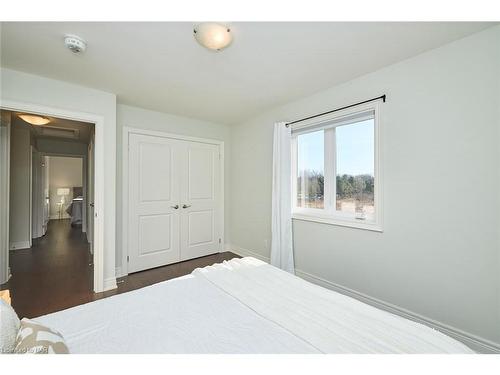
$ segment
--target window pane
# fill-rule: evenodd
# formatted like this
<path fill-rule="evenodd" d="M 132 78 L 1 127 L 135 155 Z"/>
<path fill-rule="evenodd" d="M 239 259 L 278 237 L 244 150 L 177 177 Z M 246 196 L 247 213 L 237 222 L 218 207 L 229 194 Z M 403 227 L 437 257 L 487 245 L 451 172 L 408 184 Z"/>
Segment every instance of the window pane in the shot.
<path fill-rule="evenodd" d="M 324 131 L 321 130 L 297 136 L 297 207 L 324 209 Z"/>
<path fill-rule="evenodd" d="M 336 183 L 336 210 L 345 213 L 354 214 L 357 219 L 374 220 L 374 119 L 369 119 L 352 124 L 336 127 L 336 153 L 337 157 L 336 166 L 337 170 Z"/>

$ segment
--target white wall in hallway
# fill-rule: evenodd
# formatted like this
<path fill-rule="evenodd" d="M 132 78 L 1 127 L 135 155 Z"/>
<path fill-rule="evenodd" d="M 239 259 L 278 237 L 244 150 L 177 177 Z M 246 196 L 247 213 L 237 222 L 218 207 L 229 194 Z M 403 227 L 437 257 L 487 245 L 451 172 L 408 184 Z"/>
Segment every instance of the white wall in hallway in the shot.
<path fill-rule="evenodd" d="M 20 125 L 14 121 L 11 125 L 10 166 L 10 180 L 9 237 L 10 249 L 27 248 L 30 242 L 30 171 L 31 160 L 30 151 L 30 131 L 28 126 Z"/>
<path fill-rule="evenodd" d="M 68 141 L 55 139 L 49 139 L 41 138 L 36 140 L 36 146 L 39 152 L 43 152 L 48 154 L 73 155 L 79 155 L 83 156 L 87 154 L 87 150 L 88 144 L 85 143 Z"/>

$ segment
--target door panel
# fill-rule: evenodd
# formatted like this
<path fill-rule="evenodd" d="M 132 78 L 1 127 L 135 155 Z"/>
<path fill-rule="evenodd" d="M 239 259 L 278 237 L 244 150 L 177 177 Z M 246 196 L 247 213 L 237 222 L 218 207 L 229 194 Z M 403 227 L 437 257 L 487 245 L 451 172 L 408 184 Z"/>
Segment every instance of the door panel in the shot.
<path fill-rule="evenodd" d="M 210 243 L 214 241 L 214 214 L 213 210 L 209 210 L 205 211 L 192 211 L 187 214 L 188 218 L 188 245 L 190 246 Z"/>
<path fill-rule="evenodd" d="M 179 166 L 182 158 L 178 140 L 166 138 L 134 134 L 129 134 L 129 141 L 129 268 L 130 273 L 179 261 L 180 257 L 179 236 L 179 209 L 172 208 L 179 204 Z"/>
<path fill-rule="evenodd" d="M 188 195 L 187 199 L 190 201 L 207 199 L 212 200 L 214 199 L 213 193 L 214 175 L 214 162 L 213 158 L 214 154 L 214 150 L 210 148 L 209 149 L 194 147 L 196 146 L 189 146 L 187 151 L 188 155 Z"/>
<path fill-rule="evenodd" d="M 139 217 L 139 247 L 140 255 L 144 255 L 167 251 L 171 251 L 175 246 L 172 242 L 173 219 L 171 214 L 166 214 L 162 215 L 144 215 Z"/>
<path fill-rule="evenodd" d="M 221 244 L 219 242 L 221 231 L 221 207 L 219 145 L 183 141 L 184 156 L 181 181 L 181 259 L 186 260 L 219 252 Z"/>
<path fill-rule="evenodd" d="M 141 202 L 171 201 L 172 167 L 172 155 L 173 149 L 171 145 L 165 144 L 146 142 L 139 143 L 140 173 L 140 196 Z"/>

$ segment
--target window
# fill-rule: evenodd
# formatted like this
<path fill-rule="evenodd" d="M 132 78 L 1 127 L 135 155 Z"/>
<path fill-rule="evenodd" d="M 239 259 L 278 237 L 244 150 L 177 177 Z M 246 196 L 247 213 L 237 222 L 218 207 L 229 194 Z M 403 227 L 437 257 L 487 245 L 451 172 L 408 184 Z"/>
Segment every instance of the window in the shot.
<path fill-rule="evenodd" d="M 297 165 L 297 207 L 324 209 L 324 130 L 312 132 L 301 135 L 297 138 L 298 160 Z"/>
<path fill-rule="evenodd" d="M 381 231 L 380 182 L 380 175 L 378 167 L 378 146 L 377 141 L 379 134 L 377 102 L 353 108 L 348 111 L 337 112 L 314 122 L 297 124 L 292 130 L 292 170 L 293 218 Z"/>

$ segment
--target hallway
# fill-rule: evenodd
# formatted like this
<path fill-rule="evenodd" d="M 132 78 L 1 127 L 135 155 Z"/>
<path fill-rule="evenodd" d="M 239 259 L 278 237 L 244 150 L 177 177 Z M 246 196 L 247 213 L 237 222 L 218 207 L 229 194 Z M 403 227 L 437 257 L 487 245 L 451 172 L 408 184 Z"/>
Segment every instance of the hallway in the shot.
<path fill-rule="evenodd" d="M 29 249 L 10 251 L 10 264 L 12 276 L 8 283 L 2 285 L 2 289 L 10 289 L 12 304 L 19 316 L 31 318 L 91 301 L 93 299 L 92 286 L 93 279 L 92 260 L 85 234 L 81 232 L 81 227 L 71 227 L 69 218 L 61 220 L 50 220 L 46 235 L 37 239 L 33 239 L 33 246 Z"/>

